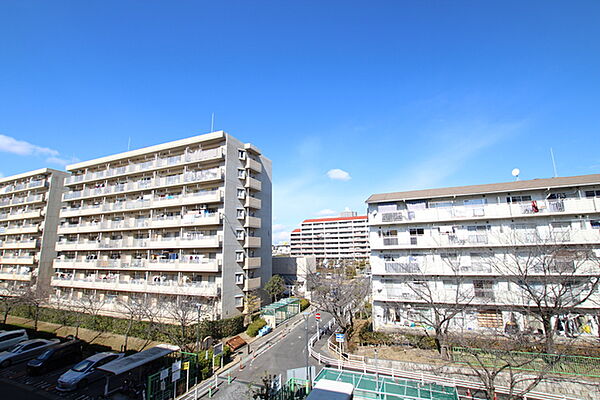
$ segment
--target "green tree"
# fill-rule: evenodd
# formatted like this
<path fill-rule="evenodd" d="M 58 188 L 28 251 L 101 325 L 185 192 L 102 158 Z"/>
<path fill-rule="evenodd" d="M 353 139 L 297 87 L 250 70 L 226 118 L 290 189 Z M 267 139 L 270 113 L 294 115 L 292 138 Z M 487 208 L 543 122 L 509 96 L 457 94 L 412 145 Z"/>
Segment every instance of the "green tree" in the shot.
<path fill-rule="evenodd" d="M 272 301 L 276 301 L 285 292 L 286 288 L 285 283 L 283 279 L 280 275 L 273 275 L 269 281 L 268 281 L 264 287 L 264 289 L 270 296 Z"/>

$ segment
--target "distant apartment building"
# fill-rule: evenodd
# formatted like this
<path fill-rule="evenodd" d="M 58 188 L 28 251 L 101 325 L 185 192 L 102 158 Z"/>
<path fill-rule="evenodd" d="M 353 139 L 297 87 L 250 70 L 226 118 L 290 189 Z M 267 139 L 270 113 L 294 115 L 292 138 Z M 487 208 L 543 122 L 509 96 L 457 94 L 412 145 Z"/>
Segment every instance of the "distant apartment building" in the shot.
<path fill-rule="evenodd" d="M 15 295 L 27 288 L 34 288 L 43 294 L 49 289 L 52 272 L 52 264 L 56 254 L 54 249 L 56 240 L 58 219 L 64 180 L 68 173 L 49 169 L 41 169 L 0 179 L 0 294 Z"/>
<path fill-rule="evenodd" d="M 57 299 L 75 303 L 88 296 L 99 300 L 105 313 L 118 312 L 124 304 L 141 299 L 160 309 L 162 301 L 192 300 L 213 318 L 227 318 L 244 312 L 246 294 L 261 287 L 271 277 L 271 162 L 253 145 L 241 142 L 223 131 L 219 131 L 74 164 L 66 167 L 73 175 L 67 180 L 56 248 L 58 256 L 54 262 L 53 288 Z"/>
<path fill-rule="evenodd" d="M 600 174 L 590 175 L 380 194 L 373 195 L 367 200 L 370 232 L 373 312 L 374 327 L 379 330 L 390 330 L 417 325 L 433 310 L 428 304 L 464 304 L 464 310 L 455 317 L 451 326 L 464 329 L 504 329 L 511 325 L 523 330 L 540 331 L 540 323 L 528 313 L 535 306 L 525 292 L 525 287 L 536 291 L 552 293 L 554 282 L 572 278 L 562 286 L 566 291 L 584 288 L 573 299 L 574 309 L 554 322 L 559 327 L 570 326 L 578 332 L 595 332 L 597 326 L 589 314 L 597 312 L 599 305 L 597 292 L 578 305 L 577 298 L 599 274 L 598 257 L 600 250 Z M 578 269 L 573 254 L 587 254 Z M 549 259 L 547 252 L 560 250 Z M 541 262 L 531 259 L 538 252 Z M 523 271 L 512 268 L 519 263 Z M 457 284 L 464 288 L 456 291 Z"/>
<path fill-rule="evenodd" d="M 341 261 L 356 260 L 368 261 L 369 255 L 369 250 L 367 216 L 358 216 L 356 212 L 344 212 L 340 217 L 309 219 L 303 221 L 300 228 L 291 232 L 291 257 L 315 256 L 318 264 L 329 263 L 337 263 Z"/>
<path fill-rule="evenodd" d="M 289 256 L 291 251 L 291 247 L 289 243 L 285 242 L 283 243 L 277 244 L 272 245 L 272 255 L 275 256 Z"/>

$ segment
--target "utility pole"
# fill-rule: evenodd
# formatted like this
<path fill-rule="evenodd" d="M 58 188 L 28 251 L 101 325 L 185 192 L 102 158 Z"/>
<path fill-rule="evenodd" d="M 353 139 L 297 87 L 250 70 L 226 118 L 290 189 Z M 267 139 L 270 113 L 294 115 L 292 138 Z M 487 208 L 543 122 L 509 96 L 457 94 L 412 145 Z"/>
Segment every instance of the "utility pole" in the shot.
<path fill-rule="evenodd" d="M 307 382 L 310 387 L 311 384 L 311 380 L 309 364 L 309 333 L 308 326 L 309 318 L 310 314 L 306 312 L 303 315 L 305 319 L 305 328 L 306 350 L 306 372 Z"/>

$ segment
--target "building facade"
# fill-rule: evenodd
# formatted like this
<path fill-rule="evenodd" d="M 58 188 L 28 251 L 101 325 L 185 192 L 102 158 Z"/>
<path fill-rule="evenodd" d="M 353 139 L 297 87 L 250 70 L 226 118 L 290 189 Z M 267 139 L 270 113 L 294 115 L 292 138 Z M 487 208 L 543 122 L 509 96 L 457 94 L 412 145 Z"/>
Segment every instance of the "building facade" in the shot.
<path fill-rule="evenodd" d="M 122 310 L 122 305 L 141 300 L 159 309 L 164 302 L 191 301 L 212 318 L 228 318 L 244 312 L 244 298 L 247 293 L 261 287 L 271 275 L 271 162 L 253 145 L 241 142 L 225 132 L 220 131 L 79 163 L 66 167 L 73 175 L 67 179 L 56 247 L 58 256 L 54 262 L 53 286 L 57 300 L 75 303 L 91 297 L 102 304 L 102 311 L 108 314 Z"/>
<path fill-rule="evenodd" d="M 567 315 L 556 317 L 554 323 L 559 329 L 570 324 L 579 332 L 596 332 L 597 323 L 589 316 L 599 308 L 597 279 L 600 275 L 598 259 L 600 252 L 600 174 L 578 176 L 372 195 L 367 201 L 370 232 L 373 312 L 374 327 L 380 331 L 420 325 L 433 310 L 429 304 L 454 306 L 462 304 L 464 310 L 457 314 L 452 323 L 453 328 L 470 329 L 505 329 L 510 326 L 529 331 L 540 331 L 539 321 L 531 317 L 535 305 L 531 297 L 546 290 L 551 293 L 559 286 L 564 289 L 562 303 L 571 302 L 572 306 Z"/>
<path fill-rule="evenodd" d="M 66 173 L 50 169 L 41 169 L 0 179 L 0 287 L 3 293 L 10 295 L 17 295 L 27 288 L 34 288 L 40 293 L 45 293 L 49 290 L 52 273 L 52 264 L 55 257 L 55 245 L 57 234 L 58 218 Z"/>
<path fill-rule="evenodd" d="M 361 260 L 368 261 L 369 255 L 368 228 L 368 221 L 367 216 L 357 216 L 355 212 L 348 212 L 339 217 L 330 218 L 308 219 L 303 221 L 300 228 L 291 232 L 291 257 L 315 256 L 318 264 L 329 263 L 337 264 L 341 261 Z"/>

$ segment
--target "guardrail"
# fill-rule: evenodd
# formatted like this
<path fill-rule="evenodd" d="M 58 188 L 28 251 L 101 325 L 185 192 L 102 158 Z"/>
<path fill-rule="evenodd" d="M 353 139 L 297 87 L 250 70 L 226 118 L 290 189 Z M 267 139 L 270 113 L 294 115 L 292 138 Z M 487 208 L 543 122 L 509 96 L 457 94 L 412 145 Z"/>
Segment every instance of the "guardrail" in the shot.
<path fill-rule="evenodd" d="M 336 367 L 341 370 L 347 369 L 377 374 L 387 375 L 393 378 L 401 378 L 414 380 L 423 383 L 433 383 L 446 386 L 463 387 L 472 390 L 486 390 L 483 384 L 465 379 L 449 378 L 442 376 L 411 372 L 392 368 L 374 366 L 367 363 L 363 356 L 363 361 L 357 359 L 352 359 L 349 354 L 342 353 L 338 349 L 333 351 L 337 354 L 339 358 L 333 358 L 322 355 L 313 348 L 318 339 L 319 334 L 314 334 L 309 340 L 309 354 L 320 363 L 323 364 Z M 523 396 L 523 400 L 583 400 L 580 398 L 532 391 Z M 510 388 L 503 386 L 496 386 L 497 393 L 502 394 L 510 394 Z M 335 321 L 331 320 L 328 325 L 328 329 L 332 329 Z M 331 344 L 328 339 L 328 349 Z M 352 355 L 355 357 L 362 357 L 358 356 Z"/>

